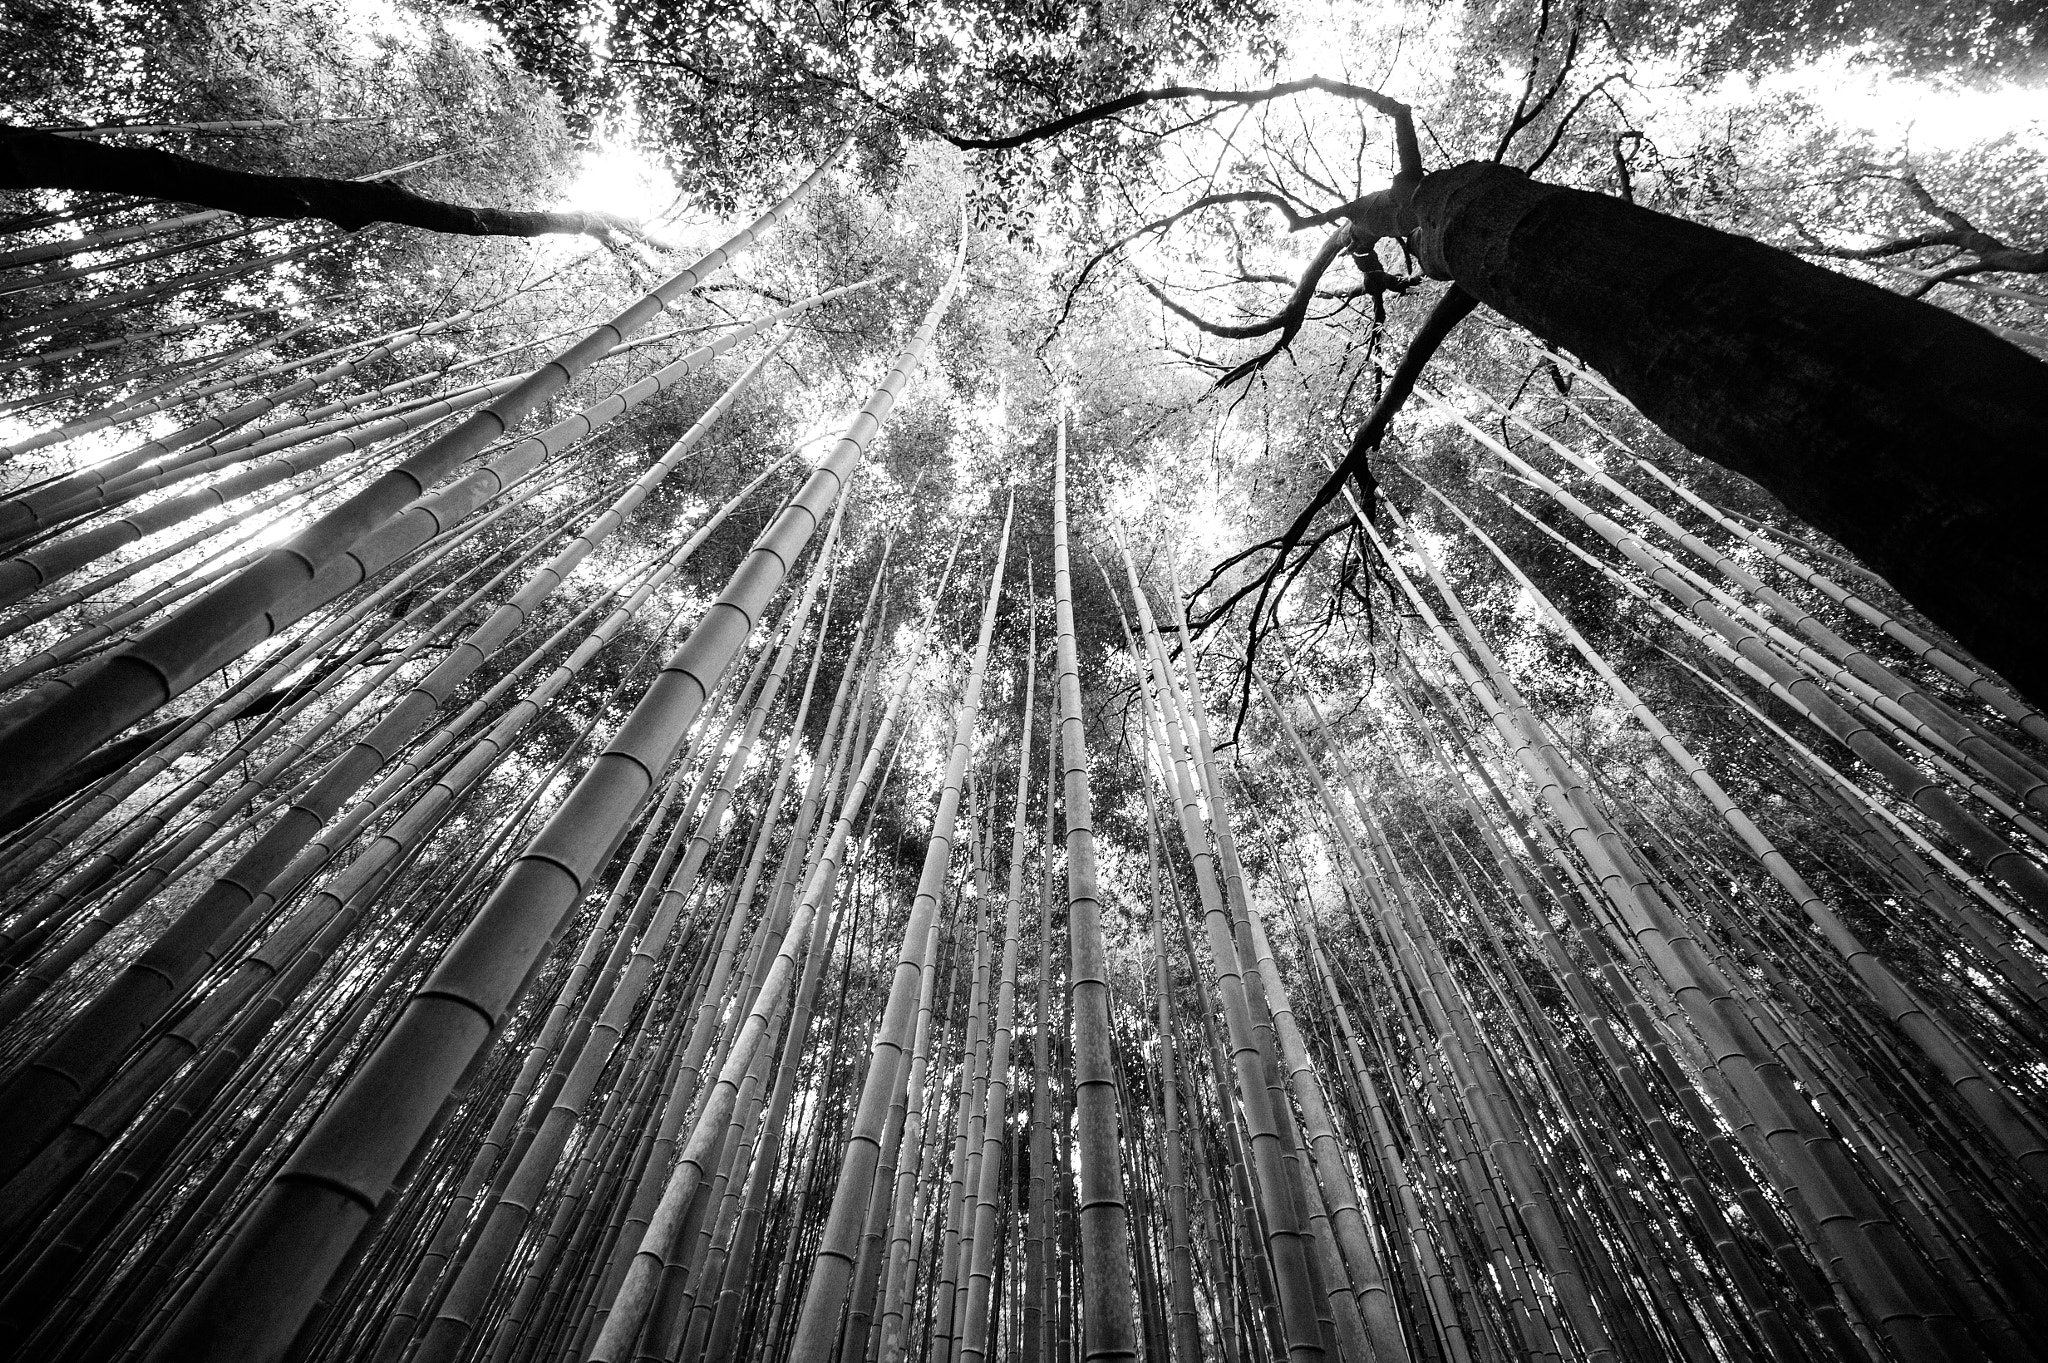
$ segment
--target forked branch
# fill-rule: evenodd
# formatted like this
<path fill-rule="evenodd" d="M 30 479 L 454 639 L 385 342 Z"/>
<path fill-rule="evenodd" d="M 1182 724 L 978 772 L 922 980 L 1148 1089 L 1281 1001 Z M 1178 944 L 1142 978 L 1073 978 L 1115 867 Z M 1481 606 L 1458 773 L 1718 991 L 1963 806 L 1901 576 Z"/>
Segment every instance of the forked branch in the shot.
<path fill-rule="evenodd" d="M 1157 285 L 1139 275 L 1140 281 L 1162 304 L 1193 325 L 1209 334 L 1228 339 L 1247 339 L 1280 333 L 1267 349 L 1233 367 L 1214 385 L 1221 389 L 1257 371 L 1286 350 L 1307 319 L 1322 277 L 1345 250 L 1351 236 L 1348 228 L 1332 232 L 1297 282 L 1287 305 L 1279 313 L 1255 323 L 1236 325 L 1210 322 L 1179 303 Z"/>
<path fill-rule="evenodd" d="M 1296 204 L 1279 194 L 1262 190 L 1242 190 L 1207 194 L 1136 228 L 1097 250 L 1085 261 L 1065 290 L 1061 310 L 1038 349 L 1041 354 L 1065 325 L 1081 292 L 1099 267 L 1133 243 L 1148 235 L 1161 234 L 1198 211 L 1237 204 L 1256 204 L 1275 208 L 1286 218 L 1291 232 L 1332 221 L 1326 214 L 1303 215 Z"/>
<path fill-rule="evenodd" d="M 1246 677 L 1250 675 L 1260 641 L 1279 602 L 1323 544 L 1351 523 L 1347 520 L 1315 531 L 1318 518 L 1351 479 L 1357 483 L 1360 507 L 1369 515 L 1378 489 L 1369 462 L 1432 357 L 1455 326 L 1478 306 L 1476 298 L 1454 285 L 1442 295 L 1418 329 L 1368 417 L 1356 434 L 1349 451 L 1283 533 L 1251 546 L 1218 564 L 1187 600 L 1192 628 L 1198 633 L 1227 618 L 1248 597 L 1254 600 L 1247 626 Z M 1200 608 L 1200 599 L 1230 570 L 1269 551 L 1272 556 L 1263 572 L 1208 609 Z"/>
<path fill-rule="evenodd" d="M 1226 372 L 1215 386 L 1224 387 L 1259 370 L 1284 352 L 1305 323 L 1324 274 L 1346 249 L 1366 261 L 1379 238 L 1404 237 L 1414 228 L 1413 197 L 1424 173 L 1409 106 L 1368 88 L 1312 76 L 1257 90 L 1230 91 L 1184 85 L 1137 92 L 1004 137 L 983 139 L 947 137 L 955 146 L 986 150 L 1007 149 L 1050 138 L 1153 102 L 1194 98 L 1225 104 L 1250 105 L 1296 93 L 1318 91 L 1355 99 L 1390 117 L 1395 125 L 1397 171 L 1390 186 L 1317 213 L 1304 214 L 1282 196 L 1261 191 L 1210 194 L 1143 225 L 1100 250 L 1086 262 L 1067 294 L 1054 334 L 1067 317 L 1079 289 L 1099 264 L 1141 236 L 1162 232 L 1199 209 L 1233 203 L 1260 203 L 1280 209 L 1293 231 L 1341 221 L 1347 225 L 1327 239 L 1296 284 L 1287 306 L 1271 317 L 1249 324 L 1214 323 L 1189 309 L 1147 279 L 1140 281 L 1162 304 L 1204 332 L 1229 339 L 1246 339 L 1280 333 L 1274 344 Z M 1381 315 L 1380 294 L 1400 284 L 1382 271 L 1366 270 L 1362 289 L 1346 296 L 1374 296 L 1376 317 Z"/>
<path fill-rule="evenodd" d="M 1912 287 L 1907 296 L 1919 298 L 1939 283 L 1971 275 L 1993 272 L 2024 273 L 2048 273 L 2048 248 L 2033 250 L 2020 249 L 1977 227 L 1963 215 L 1939 203 L 1911 170 L 1902 170 L 1889 177 L 1897 180 L 1925 213 L 1945 224 L 1944 228 L 1901 237 L 1870 247 L 1837 247 L 1818 243 L 1790 248 L 1801 254 L 1851 260 L 1881 260 L 1919 250 L 1945 247 L 1969 254 L 1969 259 L 1954 260 Z"/>

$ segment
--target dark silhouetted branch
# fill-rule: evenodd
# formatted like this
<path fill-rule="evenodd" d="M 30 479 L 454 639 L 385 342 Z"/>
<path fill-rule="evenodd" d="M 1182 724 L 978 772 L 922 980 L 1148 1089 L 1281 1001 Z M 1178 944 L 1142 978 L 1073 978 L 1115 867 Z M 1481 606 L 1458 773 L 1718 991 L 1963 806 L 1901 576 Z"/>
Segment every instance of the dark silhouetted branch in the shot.
<path fill-rule="evenodd" d="M 1188 598 L 1191 626 L 1199 633 L 1224 619 L 1248 596 L 1254 601 L 1247 627 L 1245 675 L 1249 678 L 1268 615 L 1323 544 L 1350 524 L 1346 521 L 1311 534 L 1320 513 L 1339 495 L 1348 479 L 1357 481 L 1361 510 L 1370 514 L 1377 490 L 1368 462 L 1431 359 L 1454 327 L 1477 307 L 1476 298 L 1454 285 L 1440 297 L 1415 334 L 1346 455 L 1284 532 L 1239 552 L 1217 565 Z M 1230 570 L 1269 551 L 1273 556 L 1264 572 L 1206 611 L 1199 607 L 1200 598 Z"/>
<path fill-rule="evenodd" d="M 963 150 L 1006 150 L 1057 137 L 1082 126 L 1111 118 L 1148 104 L 1194 99 L 1229 105 L 1249 106 L 1297 94 L 1316 92 L 1359 101 L 1383 114 L 1405 123 L 1408 116 L 1407 106 L 1370 88 L 1314 76 L 1249 90 L 1231 90 L 1189 85 L 1176 85 L 1134 92 L 1013 133 L 990 137 L 969 137 L 940 133 L 941 138 Z M 1413 144 L 1412 131 L 1407 140 Z"/>
<path fill-rule="evenodd" d="M 638 228 L 614 214 L 578 211 L 534 211 L 470 207 L 427 198 L 386 183 L 317 177 L 264 175 L 227 169 L 156 149 L 109 145 L 0 125 L 0 189 L 36 188 L 115 193 L 217 209 L 250 217 L 282 219 L 323 219 L 352 232 L 381 221 L 457 235 L 526 237 L 576 233 L 606 240 L 615 232 L 638 236 Z"/>
<path fill-rule="evenodd" d="M 1613 82 L 1623 78 L 1623 73 L 1617 72 L 1609 75 L 1586 90 L 1578 97 L 1559 120 L 1541 152 L 1525 169 L 1531 175 L 1535 174 L 1558 148 L 1565 134 L 1576 117 L 1593 97 L 1601 93 Z"/>
<path fill-rule="evenodd" d="M 1916 284 L 1906 296 L 1918 298 L 1941 282 L 1987 272 L 2048 273 L 2048 249 L 2030 250 L 2016 247 L 1975 226 L 1963 215 L 1940 204 L 1909 169 L 1892 174 L 1924 212 L 1946 224 L 1947 230 L 1929 231 L 1898 238 L 1870 247 L 1837 247 L 1819 243 L 1789 248 L 1799 254 L 1851 260 L 1879 260 L 1920 250 L 1945 247 L 1969 253 L 1974 259 L 1952 262 Z M 1812 242 L 1811 234 L 1796 228 Z"/>

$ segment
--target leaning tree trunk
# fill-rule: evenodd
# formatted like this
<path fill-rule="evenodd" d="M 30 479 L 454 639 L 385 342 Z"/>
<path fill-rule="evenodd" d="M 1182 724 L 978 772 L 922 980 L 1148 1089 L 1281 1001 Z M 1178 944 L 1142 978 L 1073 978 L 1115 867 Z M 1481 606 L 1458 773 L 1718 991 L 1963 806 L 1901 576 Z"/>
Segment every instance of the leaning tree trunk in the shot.
<path fill-rule="evenodd" d="M 1658 426 L 1694 452 L 1756 480 L 1802 519 L 1839 540 L 1927 615 L 2039 705 L 2048 698 L 2048 643 L 2024 623 L 2048 612 L 2048 460 L 2048 369 L 2027 353 L 1961 317 L 1819 267 L 1769 246 L 1593 193 L 1542 184 L 1509 167 L 1474 161 L 1426 176 L 1414 195 L 1423 267 L 1584 361 Z"/>

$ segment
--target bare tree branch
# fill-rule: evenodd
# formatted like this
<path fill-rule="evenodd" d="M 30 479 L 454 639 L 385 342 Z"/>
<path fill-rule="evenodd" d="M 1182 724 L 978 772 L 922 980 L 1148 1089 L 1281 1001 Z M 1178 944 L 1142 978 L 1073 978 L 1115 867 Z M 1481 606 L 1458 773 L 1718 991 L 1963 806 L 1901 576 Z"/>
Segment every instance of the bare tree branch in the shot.
<path fill-rule="evenodd" d="M 1970 254 L 1974 259 L 1951 263 L 1910 289 L 1908 296 L 1918 298 L 1940 282 L 1985 272 L 2048 273 L 2048 248 L 2031 251 L 2013 246 L 1975 226 L 1962 214 L 1939 203 L 1911 170 L 1902 170 L 1888 176 L 1900 183 L 1923 211 L 1947 225 L 1947 230 L 1930 231 L 1897 238 L 1871 247 L 1841 247 L 1822 244 L 1813 234 L 1794 224 L 1794 230 L 1814 244 L 1789 248 L 1800 254 L 1850 260 L 1881 260 L 1919 250 L 1945 247 Z"/>
<path fill-rule="evenodd" d="M 1530 98 L 1541 63 L 1543 41 L 1546 34 L 1551 9 L 1550 0 L 1541 0 L 1538 23 L 1531 45 L 1529 69 L 1516 107 L 1491 159 L 1498 162 L 1503 160 L 1514 138 L 1525 128 L 1539 119 L 1558 96 L 1574 67 L 1583 32 L 1575 12 L 1558 69 L 1543 94 L 1531 104 Z"/>
<path fill-rule="evenodd" d="M 1526 113 L 1541 61 L 1541 45 L 1546 34 L 1551 10 L 1551 0 L 1539 0 L 1537 24 L 1531 41 L 1528 66 L 1520 93 L 1506 129 L 1503 133 L 1491 159 L 1496 162 L 1503 160 L 1513 137 L 1533 116 Z"/>
<path fill-rule="evenodd" d="M 1317 519 L 1351 479 L 1358 483 L 1360 506 L 1369 514 L 1377 489 L 1368 463 L 1429 362 L 1455 325 L 1478 307 L 1476 298 L 1454 285 L 1440 297 L 1415 334 L 1371 412 L 1354 437 L 1350 450 L 1284 532 L 1252 546 L 1219 563 L 1188 598 L 1191 627 L 1198 633 L 1223 620 L 1248 596 L 1254 600 L 1247 626 L 1244 706 L 1249 706 L 1249 680 L 1260 640 L 1274 625 L 1266 620 L 1324 543 L 1350 525 L 1349 518 L 1310 536 Z M 1272 557 L 1264 572 L 1213 607 L 1201 610 L 1199 600 L 1227 571 L 1270 550 Z M 1340 569 L 1340 591 L 1346 582 Z"/>
<path fill-rule="evenodd" d="M 226 169 L 157 149 L 111 145 L 61 137 L 45 132 L 0 125 L 0 189 L 49 188 L 111 192 L 223 210 L 246 216 L 283 219 L 323 219 L 352 232 L 381 220 L 448 234 L 528 237 L 558 234 L 585 234 L 607 241 L 615 232 L 639 237 L 640 228 L 623 218 L 608 213 L 477 208 L 430 199 L 387 183 L 317 177 L 264 175 Z"/>
<path fill-rule="evenodd" d="M 1139 283 L 1173 313 L 1206 333 L 1227 339 L 1248 339 L 1280 333 L 1269 347 L 1227 371 L 1213 386 L 1222 389 L 1259 370 L 1286 352 L 1310 316 L 1313 303 L 1319 299 L 1347 303 L 1361 297 L 1372 297 L 1376 324 L 1385 323 L 1384 293 L 1404 293 L 1421 281 L 1416 277 L 1398 276 L 1379 269 L 1362 269 L 1362 283 L 1347 290 L 1328 290 L 1317 287 L 1324 275 L 1353 238 L 1349 228 L 1333 233 L 1293 286 L 1294 291 L 1287 305 L 1273 316 L 1250 324 L 1225 324 L 1208 321 L 1167 294 L 1159 285 L 1139 274 Z M 1247 274 L 1246 279 L 1255 282 L 1288 282 L 1279 276 Z"/>
<path fill-rule="evenodd" d="M 1274 316 L 1254 323 L 1238 325 L 1210 322 L 1174 300 L 1157 285 L 1140 275 L 1140 281 L 1159 301 L 1198 329 L 1226 339 L 1251 339 L 1278 331 L 1283 334 L 1266 356 L 1244 368 L 1245 373 L 1259 367 L 1288 344 L 1299 330 L 1322 276 L 1342 253 L 1349 240 L 1349 229 L 1339 229 L 1328 237 L 1294 286 L 1294 292 L 1285 308 Z"/>
<path fill-rule="evenodd" d="M 1525 169 L 1527 173 L 1534 175 L 1558 148 L 1566 132 L 1577 115 L 1594 96 L 1603 92 L 1609 84 L 1624 77 L 1624 73 L 1616 72 L 1609 75 L 1581 94 L 1560 119 L 1539 155 Z"/>
<path fill-rule="evenodd" d="M 1639 131 L 1631 129 L 1615 135 L 1611 149 L 1619 183 L 1620 195 L 1626 202 L 1633 204 L 1635 200 L 1628 159 L 1622 151 L 1623 142 L 1631 140 L 1639 147 L 1643 139 Z"/>
<path fill-rule="evenodd" d="M 1868 247 L 1857 248 L 1820 245 L 1791 248 L 1801 254 L 1814 255 L 1853 260 L 1874 260 L 1922 249 L 1955 245 L 1954 231 L 1930 231 Z"/>
<path fill-rule="evenodd" d="M 1192 99 L 1230 105 L 1253 105 L 1305 92 L 1318 92 L 1358 101 L 1389 117 L 1405 122 L 1408 107 L 1368 87 L 1312 76 L 1251 90 L 1230 90 L 1189 85 L 1176 85 L 1134 92 L 1010 134 L 981 138 L 938 133 L 943 139 L 964 150 L 1007 150 L 1063 135 L 1068 131 L 1153 103 Z"/>
<path fill-rule="evenodd" d="M 1199 210 L 1239 203 L 1259 204 L 1275 208 L 1288 220 L 1290 232 L 1321 223 L 1324 215 L 1304 216 L 1294 204 L 1283 196 L 1262 189 L 1206 194 L 1166 215 L 1152 220 L 1118 238 L 1091 255 L 1066 289 L 1060 313 L 1038 348 L 1041 354 L 1064 326 L 1081 291 L 1098 267 L 1133 242 L 1149 234 L 1162 233 Z"/>

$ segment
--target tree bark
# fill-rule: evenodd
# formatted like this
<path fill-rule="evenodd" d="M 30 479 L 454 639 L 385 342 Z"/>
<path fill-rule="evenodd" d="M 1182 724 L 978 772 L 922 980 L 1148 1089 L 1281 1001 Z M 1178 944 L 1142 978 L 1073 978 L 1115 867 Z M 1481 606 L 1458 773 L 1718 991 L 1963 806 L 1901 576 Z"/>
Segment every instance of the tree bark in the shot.
<path fill-rule="evenodd" d="M 447 234 L 527 237 L 556 234 L 586 234 L 605 239 L 615 230 L 632 231 L 630 224 L 615 215 L 591 212 L 478 208 L 429 199 L 388 183 L 304 176 L 274 176 L 227 169 L 158 149 L 101 144 L 47 132 L 0 125 L 0 189 L 42 188 L 108 192 L 219 209 L 249 217 L 288 219 L 324 219 L 352 232 L 381 220 Z"/>
<path fill-rule="evenodd" d="M 1958 316 L 1816 266 L 1762 244 L 1593 193 L 1539 184 L 1508 166 L 1471 162 L 1427 176 L 1414 198 L 1423 267 L 1592 366 L 1641 412 L 1689 450 L 1758 481 L 1798 516 L 1846 545 L 1931 619 L 2038 705 L 2048 701 L 2048 645 L 2030 624 L 2048 611 L 2048 368 L 2015 346 Z"/>

